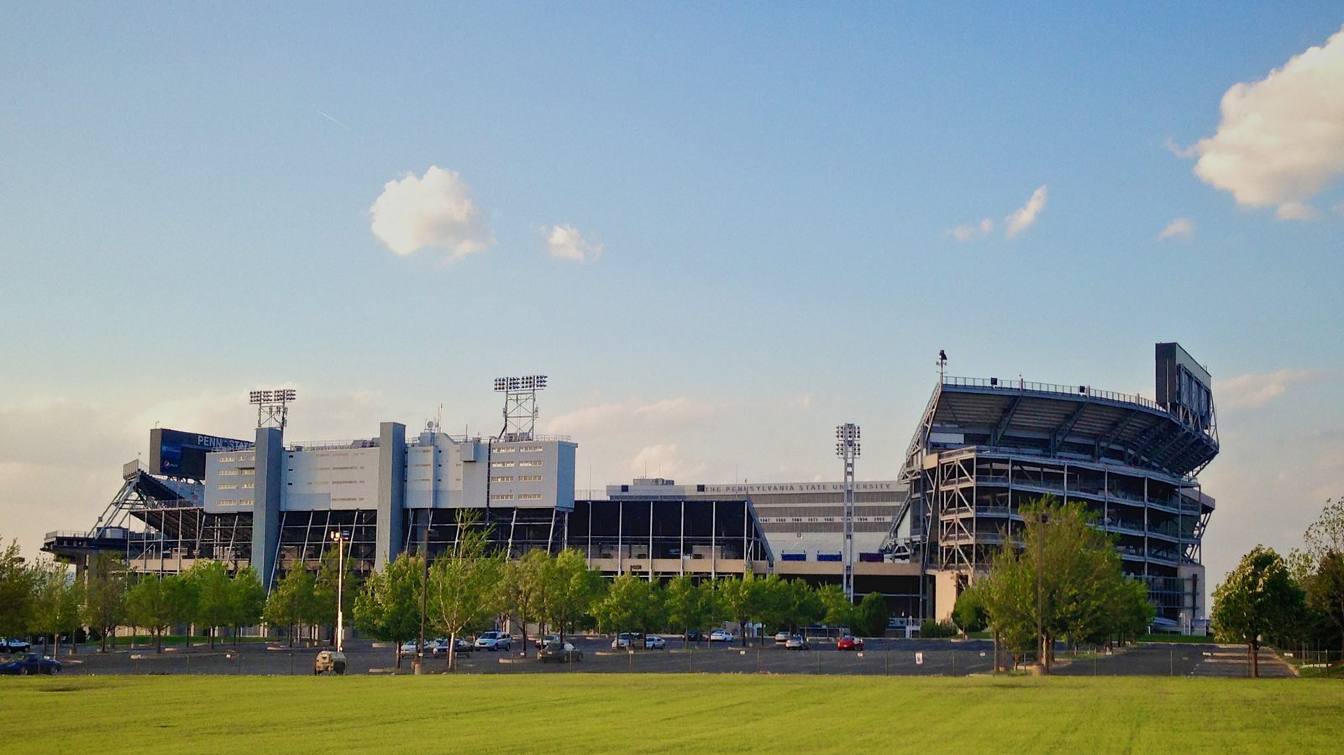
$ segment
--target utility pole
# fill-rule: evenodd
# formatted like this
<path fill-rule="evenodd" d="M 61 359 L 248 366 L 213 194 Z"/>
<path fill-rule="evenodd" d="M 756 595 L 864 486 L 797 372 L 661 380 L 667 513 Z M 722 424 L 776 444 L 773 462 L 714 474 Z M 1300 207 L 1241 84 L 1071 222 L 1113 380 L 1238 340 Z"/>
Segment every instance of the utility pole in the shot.
<path fill-rule="evenodd" d="M 432 508 L 426 511 L 426 518 L 422 532 L 422 540 L 421 555 L 423 567 L 420 601 L 419 634 L 417 649 L 414 659 L 414 674 L 418 675 L 422 673 L 422 661 L 425 638 L 425 624 L 427 612 L 427 585 L 429 576 L 428 553 L 428 533 L 430 521 L 432 517 Z"/>
<path fill-rule="evenodd" d="M 842 547 L 843 571 L 842 584 L 845 596 L 852 604 L 854 597 L 854 474 L 855 460 L 860 454 L 860 427 L 852 423 L 845 423 L 836 427 L 836 455 L 842 459 L 844 464 L 843 493 L 843 540 Z"/>
<path fill-rule="evenodd" d="M 343 649 L 343 586 L 344 564 L 344 552 L 343 543 L 345 539 L 343 531 L 337 530 L 331 533 L 331 537 L 336 543 L 338 554 L 338 580 L 336 640 L 336 650 L 339 654 Z"/>

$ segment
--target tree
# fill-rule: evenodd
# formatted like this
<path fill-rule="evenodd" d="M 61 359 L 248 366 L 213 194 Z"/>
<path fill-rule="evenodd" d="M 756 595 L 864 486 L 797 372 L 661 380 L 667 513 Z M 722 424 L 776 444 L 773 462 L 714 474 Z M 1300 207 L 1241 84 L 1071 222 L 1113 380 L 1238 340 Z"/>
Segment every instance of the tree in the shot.
<path fill-rule="evenodd" d="M 257 625 L 260 621 L 266 604 L 267 595 L 255 570 L 248 566 L 236 573 L 229 586 L 229 601 L 228 624 L 233 627 L 233 638 L 236 645 L 240 627 Z"/>
<path fill-rule="evenodd" d="M 1318 519 L 1309 526 L 1304 534 L 1304 550 L 1291 553 L 1289 558 L 1296 580 L 1305 588 L 1307 605 L 1314 612 L 1326 618 L 1334 628 L 1339 641 L 1344 644 L 1344 495 L 1327 501 Z"/>
<path fill-rule="evenodd" d="M 72 646 L 81 614 L 82 592 L 76 584 L 70 583 L 68 570 L 65 565 L 52 562 L 45 562 L 37 566 L 33 606 L 30 616 L 30 629 L 35 633 L 50 636 L 52 640 L 52 657 L 58 656 L 60 645 L 60 634 L 64 631 L 70 631 Z"/>
<path fill-rule="evenodd" d="M 594 604 L 604 592 L 605 583 L 600 573 L 587 567 L 587 561 L 582 551 L 570 548 L 561 552 L 547 564 L 543 578 L 547 586 L 541 601 L 540 616 L 548 625 L 558 628 L 563 639 L 567 630 L 571 630 L 591 611 Z"/>
<path fill-rule="evenodd" d="M 606 594 L 593 608 L 601 630 L 615 634 L 622 632 L 644 632 L 656 629 L 663 618 L 661 592 L 657 585 L 643 578 L 625 572 L 613 580 Z"/>
<path fill-rule="evenodd" d="M 31 622 L 31 615 L 35 585 L 35 575 L 33 570 L 25 564 L 16 541 L 11 541 L 9 545 L 0 550 L 0 636 L 11 636 L 27 634 Z"/>
<path fill-rule="evenodd" d="M 297 625 L 304 622 L 313 611 L 312 606 L 314 602 L 314 580 L 311 574 L 299 564 L 286 573 L 267 598 L 263 612 L 263 619 L 269 624 L 286 627 L 290 646 L 293 646 Z"/>
<path fill-rule="evenodd" d="M 681 575 L 669 581 L 663 590 L 664 606 L 669 628 L 682 629 L 683 638 L 688 636 L 691 629 L 698 629 L 708 620 L 711 613 L 713 592 L 698 585 L 687 575 Z"/>
<path fill-rule="evenodd" d="M 381 571 L 371 574 L 355 599 L 353 611 L 354 622 L 359 631 L 376 639 L 393 642 L 396 667 L 401 668 L 400 644 L 418 635 L 421 624 L 421 589 L 423 582 L 424 559 L 418 555 L 402 553 Z"/>
<path fill-rule="evenodd" d="M 1020 549 L 1010 544 L 993 558 L 989 573 L 978 580 L 977 600 L 983 605 L 989 625 L 995 635 L 997 657 L 1000 640 L 1017 654 L 1034 647 L 1043 673 L 1050 673 L 1056 638 L 1073 643 L 1102 640 L 1115 633 L 1119 615 L 1114 604 L 1125 597 L 1120 559 L 1108 535 L 1094 527 L 1095 516 L 1077 501 L 1061 505 L 1048 496 L 1019 509 L 1025 524 Z"/>
<path fill-rule="evenodd" d="M 505 611 L 519 618 L 523 634 L 523 646 L 522 655 L 526 658 L 528 642 L 527 625 L 528 617 L 540 618 L 545 595 L 548 590 L 547 575 L 549 569 L 551 558 L 547 550 L 533 549 L 524 554 L 521 559 L 506 562 L 503 588 Z"/>
<path fill-rule="evenodd" d="M 198 597 L 195 583 L 182 574 L 168 576 L 163 578 L 163 589 L 168 608 L 169 624 L 186 627 L 186 646 L 190 648 L 192 634 L 190 625 L 195 621 L 197 613 Z"/>
<path fill-rule="evenodd" d="M 1285 561 L 1273 549 L 1258 545 L 1241 558 L 1238 565 L 1215 591 L 1212 621 L 1215 634 L 1220 641 L 1245 643 L 1248 650 L 1248 660 L 1253 678 L 1258 676 L 1258 651 L 1263 641 L 1273 641 L 1291 630 L 1293 621 L 1299 616 L 1304 605 L 1304 595 L 1291 577 Z"/>
<path fill-rule="evenodd" d="M 156 637 L 156 652 L 162 653 L 162 632 L 171 622 L 172 615 L 164 580 L 154 575 L 142 575 L 128 592 L 126 600 L 127 616 L 133 625 L 150 629 Z"/>
<path fill-rule="evenodd" d="M 979 631 L 986 627 L 988 617 L 983 598 L 983 590 L 973 584 L 962 591 L 956 601 L 953 611 L 953 619 L 956 624 L 963 634 Z"/>
<path fill-rule="evenodd" d="M 108 638 L 126 618 L 127 574 L 125 562 L 111 553 L 101 552 L 88 565 L 84 607 L 84 613 L 86 624 L 99 630 L 101 652 L 107 652 Z"/>
<path fill-rule="evenodd" d="M 796 579 L 783 582 L 776 599 L 782 604 L 783 624 L 788 626 L 793 630 L 820 622 L 827 612 L 827 607 L 816 590 L 803 580 Z"/>
<path fill-rule="evenodd" d="M 856 628 L 862 636 L 880 636 L 884 635 L 889 622 L 890 612 L 884 596 L 878 592 L 870 592 L 860 601 L 855 612 L 855 620 Z"/>
<path fill-rule="evenodd" d="M 1110 609 L 1109 634 L 1122 644 L 1136 639 L 1146 631 L 1155 618 L 1156 610 L 1149 597 L 1148 587 L 1141 581 L 1133 578 L 1124 578 L 1116 584 L 1109 605 Z"/>
<path fill-rule="evenodd" d="M 455 546 L 436 560 L 431 567 L 428 588 L 428 614 L 435 627 L 450 638 L 447 666 L 450 671 L 456 668 L 456 638 L 465 630 L 484 625 L 495 617 L 502 608 L 502 592 L 500 588 L 504 573 L 503 555 L 489 550 L 488 532 L 477 524 L 473 514 L 460 509 L 456 520 L 458 535 Z"/>
<path fill-rule="evenodd" d="M 751 620 L 759 615 L 762 605 L 762 593 L 759 584 L 765 580 L 756 579 L 752 572 L 746 572 L 742 578 L 732 578 L 721 580 L 718 584 L 718 596 L 725 615 L 731 619 L 739 623 L 742 645 L 746 647 L 747 629 Z"/>
<path fill-rule="evenodd" d="M 210 648 L 214 648 L 216 639 L 217 627 L 230 624 L 234 614 L 232 585 L 226 566 L 220 561 L 198 561 L 182 577 L 192 594 L 190 621 L 204 627 L 208 633 Z"/>
<path fill-rule="evenodd" d="M 845 627 L 850 628 L 854 622 L 854 607 L 850 599 L 845 596 L 844 591 L 841 585 L 831 583 L 820 586 L 817 590 L 817 596 L 823 607 L 822 621 L 829 627 Z"/>

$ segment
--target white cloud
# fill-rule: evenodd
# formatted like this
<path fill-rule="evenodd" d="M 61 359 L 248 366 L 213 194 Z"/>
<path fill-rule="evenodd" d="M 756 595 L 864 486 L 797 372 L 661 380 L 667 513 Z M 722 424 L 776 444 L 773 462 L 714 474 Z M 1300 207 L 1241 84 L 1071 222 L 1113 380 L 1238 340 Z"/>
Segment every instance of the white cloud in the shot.
<path fill-rule="evenodd" d="M 630 472 L 637 476 L 661 477 L 676 479 L 686 482 L 696 482 L 706 469 L 705 463 L 689 463 L 680 457 L 677 443 L 671 444 L 656 444 L 641 448 L 630 461 L 628 465 Z"/>
<path fill-rule="evenodd" d="M 1325 372 L 1318 370 L 1292 369 L 1283 369 L 1267 373 L 1249 373 L 1222 380 L 1216 381 L 1214 389 L 1215 400 L 1220 407 L 1231 409 L 1252 409 L 1262 407 L 1284 394 L 1291 385 L 1311 382 L 1326 376 Z"/>
<path fill-rule="evenodd" d="M 1288 202 L 1278 206 L 1275 212 L 1277 218 L 1283 220 L 1313 220 L 1320 217 L 1319 211 L 1312 207 L 1298 202 Z"/>
<path fill-rule="evenodd" d="M 594 405 L 578 409 L 556 416 L 547 425 L 548 432 L 563 434 L 581 434 L 612 429 L 618 425 L 638 421 L 641 426 L 665 426 L 701 421 L 709 418 L 715 414 L 717 407 L 711 403 L 687 397 L 676 397 L 649 402 L 633 399 Z"/>
<path fill-rule="evenodd" d="M 444 250 L 452 261 L 483 250 L 493 243 L 493 239 L 481 216 L 480 210 L 472 199 L 470 189 L 457 172 L 430 166 L 421 178 L 409 172 L 399 180 L 388 181 L 370 209 L 371 229 L 375 236 L 397 255 L 408 255 L 425 248 Z"/>
<path fill-rule="evenodd" d="M 1015 211 L 1005 219 L 1005 230 L 1007 237 L 1012 238 L 1031 227 L 1036 221 L 1040 213 L 1044 210 L 1047 200 L 1047 187 L 1043 185 L 1034 191 L 1024 206 Z"/>
<path fill-rule="evenodd" d="M 1258 81 L 1236 83 L 1224 93 L 1220 104 L 1221 120 L 1214 135 L 1200 140 L 1188 150 L 1198 155 L 1194 173 L 1206 183 L 1233 194 L 1239 204 L 1254 207 L 1278 207 L 1277 216 L 1284 219 L 1302 219 L 1314 216 L 1306 202 L 1344 174 L 1344 85 L 1344 27 L 1321 46 L 1308 49 Z"/>
<path fill-rule="evenodd" d="M 572 225 L 554 225 L 548 229 L 546 241 L 549 254 L 554 258 L 582 263 L 589 263 L 596 262 L 602 255 L 605 248 L 602 244 L 585 239 L 580 231 Z"/>
<path fill-rule="evenodd" d="M 953 238 L 960 242 L 966 242 L 987 236 L 993 231 L 994 225 L 993 221 L 989 218 L 984 218 L 977 224 L 968 224 L 960 225 L 952 229 L 949 233 Z"/>
<path fill-rule="evenodd" d="M 1158 240 L 1175 239 L 1188 239 L 1193 236 L 1195 229 L 1195 223 L 1188 218 L 1181 217 L 1173 220 L 1165 226 L 1158 236 Z"/>

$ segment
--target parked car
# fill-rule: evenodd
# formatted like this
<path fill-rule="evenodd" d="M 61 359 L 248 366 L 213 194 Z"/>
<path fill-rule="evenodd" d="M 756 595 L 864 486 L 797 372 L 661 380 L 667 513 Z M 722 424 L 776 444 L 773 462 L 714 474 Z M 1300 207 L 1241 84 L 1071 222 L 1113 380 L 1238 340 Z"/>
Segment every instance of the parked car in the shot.
<path fill-rule="evenodd" d="M 426 643 L 426 651 L 433 657 L 437 657 L 441 655 L 447 655 L 450 647 L 449 639 L 445 638 L 437 638 Z"/>
<path fill-rule="evenodd" d="M 28 653 L 21 657 L 0 665 L 0 674 L 7 675 L 28 675 L 43 674 L 50 675 L 61 672 L 62 664 L 54 659 L 34 653 Z"/>
<path fill-rule="evenodd" d="M 774 635 L 774 642 L 778 645 L 784 645 L 788 640 L 790 636 L 789 632 L 781 630 Z"/>
<path fill-rule="evenodd" d="M 418 645 L 417 641 L 413 640 L 404 643 L 400 646 L 399 651 L 401 655 L 406 656 L 408 655 L 413 656 L 418 653 Z M 430 643 L 426 643 L 427 646 Z"/>
<path fill-rule="evenodd" d="M 633 648 L 638 638 L 637 634 L 626 632 L 618 634 L 611 642 L 610 647 L 613 649 L 628 649 Z"/>
<path fill-rule="evenodd" d="M 318 653 L 314 662 L 314 674 L 333 673 L 340 675 L 344 674 L 347 664 L 347 659 L 343 652 L 328 650 L 323 650 Z"/>
<path fill-rule="evenodd" d="M 504 632 L 492 631 L 487 631 L 478 636 L 474 644 L 476 649 L 495 651 L 506 651 L 511 650 L 512 639 L 510 635 Z"/>
<path fill-rule="evenodd" d="M 662 637 L 658 635 L 647 635 L 644 639 L 643 645 L 645 649 L 657 649 L 661 650 L 666 648 L 666 640 Z"/>
<path fill-rule="evenodd" d="M 705 638 L 700 629 L 689 629 L 685 634 L 686 641 L 691 642 L 700 642 Z"/>
<path fill-rule="evenodd" d="M 864 651 L 864 640 L 861 638 L 857 638 L 850 635 L 844 635 L 837 640 L 836 646 L 836 650 L 841 651 Z"/>
<path fill-rule="evenodd" d="M 791 635 L 786 642 L 784 646 L 786 650 L 806 650 L 810 648 L 805 638 L 801 635 Z"/>
<path fill-rule="evenodd" d="M 555 634 L 547 634 L 534 640 L 535 647 L 540 650 L 542 649 L 548 644 L 552 642 L 561 642 L 559 635 Z"/>
<path fill-rule="evenodd" d="M 734 642 L 736 638 L 734 634 L 730 631 L 720 628 L 712 631 L 709 636 L 709 642 L 721 642 L 730 643 Z"/>
<path fill-rule="evenodd" d="M 0 638 L 0 652 L 7 653 L 25 653 L 29 651 L 31 647 L 30 643 L 19 638 Z"/>
<path fill-rule="evenodd" d="M 557 639 L 544 645 L 538 653 L 539 660 L 544 663 L 553 662 L 569 663 L 582 661 L 582 652 L 569 642 L 561 642 Z"/>
<path fill-rule="evenodd" d="M 469 641 L 463 638 L 459 637 L 454 639 L 455 650 L 457 654 L 466 653 L 471 653 L 474 649 L 474 645 Z"/>

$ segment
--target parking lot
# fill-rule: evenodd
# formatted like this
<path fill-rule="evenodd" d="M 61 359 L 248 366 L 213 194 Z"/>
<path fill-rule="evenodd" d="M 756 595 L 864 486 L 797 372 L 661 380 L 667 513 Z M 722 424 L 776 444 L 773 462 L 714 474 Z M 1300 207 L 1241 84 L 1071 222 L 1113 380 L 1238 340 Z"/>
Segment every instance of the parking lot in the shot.
<path fill-rule="evenodd" d="M 584 636 L 569 638 L 584 654 L 581 663 L 540 663 L 531 647 L 525 659 L 517 642 L 511 652 L 478 651 L 457 656 L 460 673 L 722 673 L 961 676 L 991 672 L 994 646 L 988 641 L 869 639 L 863 652 L 838 651 L 826 641 L 814 642 L 808 650 L 786 650 L 767 640 L 764 645 L 685 643 L 679 638 L 669 638 L 666 650 L 612 651 L 608 637 Z M 235 646 L 168 648 L 157 654 L 152 647 L 96 652 L 96 646 L 85 646 L 74 656 L 61 655 L 65 674 L 311 674 L 318 648 L 292 648 L 279 644 L 246 643 Z M 1090 654 L 1075 658 L 1061 648 L 1055 672 L 1065 675 L 1128 676 L 1247 676 L 1245 649 L 1234 646 L 1183 644 L 1147 644 L 1127 648 L 1114 654 Z M 345 645 L 349 674 L 411 673 L 411 658 L 403 657 L 400 671 L 396 670 L 392 646 L 355 640 Z M 1261 673 L 1265 676 L 1290 676 L 1293 671 L 1269 650 L 1261 653 Z M 425 672 L 440 673 L 447 670 L 446 656 L 425 659 Z"/>

